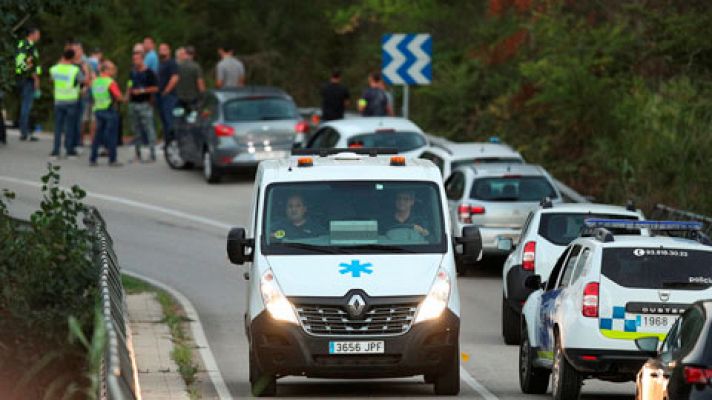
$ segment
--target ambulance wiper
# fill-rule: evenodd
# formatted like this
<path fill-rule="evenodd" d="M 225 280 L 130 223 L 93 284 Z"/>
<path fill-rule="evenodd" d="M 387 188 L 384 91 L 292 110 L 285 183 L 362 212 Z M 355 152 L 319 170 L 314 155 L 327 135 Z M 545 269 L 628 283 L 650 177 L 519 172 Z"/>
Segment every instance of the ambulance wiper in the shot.
<path fill-rule="evenodd" d="M 415 253 L 414 251 L 399 246 L 379 244 L 362 244 L 358 245 L 341 246 L 340 249 L 347 250 L 367 250 L 381 250 L 385 252 L 404 253 Z"/>
<path fill-rule="evenodd" d="M 330 246 L 323 246 L 297 242 L 290 242 L 284 243 L 279 243 L 279 245 L 283 247 L 312 251 L 317 253 L 330 254 L 337 254 L 341 253 L 335 248 Z"/>
<path fill-rule="evenodd" d="M 662 284 L 663 288 L 668 288 L 672 289 L 677 288 L 687 288 L 706 289 L 712 285 L 706 283 L 700 282 L 696 282 L 674 281 L 663 281 Z"/>

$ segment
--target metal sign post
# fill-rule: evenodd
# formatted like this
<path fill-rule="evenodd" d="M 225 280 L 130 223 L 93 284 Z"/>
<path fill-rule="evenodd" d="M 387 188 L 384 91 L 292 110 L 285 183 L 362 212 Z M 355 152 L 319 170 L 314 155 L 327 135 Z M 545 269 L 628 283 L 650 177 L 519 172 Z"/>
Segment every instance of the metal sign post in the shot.
<path fill-rule="evenodd" d="M 403 100 L 402 109 L 403 117 L 408 118 L 409 112 L 409 85 L 427 85 L 432 83 L 432 39 L 430 34 L 414 34 L 392 33 L 383 35 L 382 40 L 382 75 L 386 83 L 393 85 L 403 85 Z"/>

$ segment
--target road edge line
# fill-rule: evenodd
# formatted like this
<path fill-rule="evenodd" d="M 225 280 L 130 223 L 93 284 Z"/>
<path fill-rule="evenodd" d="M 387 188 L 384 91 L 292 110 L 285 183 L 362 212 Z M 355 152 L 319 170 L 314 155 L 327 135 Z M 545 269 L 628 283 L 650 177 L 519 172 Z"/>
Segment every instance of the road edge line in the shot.
<path fill-rule="evenodd" d="M 229 400 L 233 399 L 219 369 L 212 351 L 205 335 L 203 327 L 197 312 L 190 300 L 177 290 L 163 283 L 136 272 L 126 270 L 122 270 L 122 273 L 127 275 L 144 281 L 171 294 L 181 305 L 190 321 L 191 331 L 197 347 L 211 381 L 218 395 L 219 399 L 224 400 Z"/>
<path fill-rule="evenodd" d="M 463 365 L 460 365 L 460 376 L 461 380 L 465 382 L 468 386 L 474 390 L 482 397 L 486 400 L 499 400 L 499 398 L 491 392 L 483 385 L 478 381 L 465 369 Z"/>

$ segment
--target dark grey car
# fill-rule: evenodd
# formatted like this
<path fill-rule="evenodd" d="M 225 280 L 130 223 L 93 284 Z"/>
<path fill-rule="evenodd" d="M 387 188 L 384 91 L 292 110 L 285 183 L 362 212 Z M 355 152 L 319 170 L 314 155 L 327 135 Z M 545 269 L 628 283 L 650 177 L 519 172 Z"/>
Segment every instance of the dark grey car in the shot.
<path fill-rule="evenodd" d="M 255 167 L 261 160 L 287 158 L 295 142 L 300 140 L 308 126 L 301 118 L 292 98 L 282 90 L 269 87 L 250 86 L 244 88 L 208 91 L 197 110 L 178 110 L 173 134 L 166 144 L 165 158 L 171 168 L 182 169 L 194 166 L 202 166 L 205 178 L 210 183 L 218 182 L 223 175 L 247 167 Z"/>

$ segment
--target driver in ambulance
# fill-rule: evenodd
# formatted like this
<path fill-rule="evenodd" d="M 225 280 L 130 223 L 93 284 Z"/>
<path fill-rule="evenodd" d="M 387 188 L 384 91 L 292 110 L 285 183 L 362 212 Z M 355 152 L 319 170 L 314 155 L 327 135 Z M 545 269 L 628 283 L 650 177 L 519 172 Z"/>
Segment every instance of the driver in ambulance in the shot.
<path fill-rule="evenodd" d="M 395 197 L 395 207 L 394 212 L 385 219 L 380 225 L 385 233 L 390 229 L 405 228 L 410 228 L 423 237 L 427 237 L 430 235 L 429 226 L 425 218 L 412 211 L 415 204 L 415 193 L 412 191 L 399 191 Z"/>

